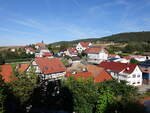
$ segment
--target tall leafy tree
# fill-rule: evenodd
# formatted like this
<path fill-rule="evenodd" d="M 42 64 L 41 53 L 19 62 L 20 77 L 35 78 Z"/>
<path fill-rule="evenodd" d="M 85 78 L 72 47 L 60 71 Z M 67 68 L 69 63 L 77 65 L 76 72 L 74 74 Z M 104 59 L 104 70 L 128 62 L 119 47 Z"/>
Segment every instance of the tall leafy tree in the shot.
<path fill-rule="evenodd" d="M 114 100 L 114 92 L 110 90 L 112 89 L 108 88 L 105 88 L 107 89 L 101 88 L 99 90 L 99 96 L 97 102 L 96 109 L 96 113 L 106 113 L 106 112 L 109 108 L 115 101 Z"/>
<path fill-rule="evenodd" d="M 19 74 L 18 72 L 17 78 L 16 80 L 10 83 L 9 84 L 10 91 L 11 89 L 13 93 L 16 98 L 18 98 L 22 106 L 23 105 L 24 105 L 28 103 L 31 95 L 32 94 L 34 89 L 38 86 L 37 82 L 37 78 L 38 79 L 36 74 L 33 72 L 29 72 L 31 73 L 25 73 Z"/>
<path fill-rule="evenodd" d="M 3 80 L 2 81 L 2 76 L 0 74 L 0 113 L 4 113 L 5 111 L 5 103 L 7 96 L 5 93 L 5 84 Z"/>
<path fill-rule="evenodd" d="M 96 100 L 97 96 L 97 90 L 96 86 L 93 81 L 92 79 L 88 79 L 86 80 L 81 78 L 75 79 L 74 77 L 70 77 L 66 82 L 65 80 L 65 87 L 66 87 L 71 91 L 73 100 L 73 108 L 75 112 L 80 113 L 92 113 L 97 99 Z"/>

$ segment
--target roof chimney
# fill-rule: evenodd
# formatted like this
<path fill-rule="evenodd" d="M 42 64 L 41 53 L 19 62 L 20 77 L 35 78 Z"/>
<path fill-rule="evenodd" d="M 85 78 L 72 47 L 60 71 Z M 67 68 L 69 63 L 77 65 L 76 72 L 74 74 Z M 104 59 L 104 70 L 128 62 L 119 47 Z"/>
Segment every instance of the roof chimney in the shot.
<path fill-rule="evenodd" d="M 131 68 L 127 67 L 126 70 L 129 70 Z"/>

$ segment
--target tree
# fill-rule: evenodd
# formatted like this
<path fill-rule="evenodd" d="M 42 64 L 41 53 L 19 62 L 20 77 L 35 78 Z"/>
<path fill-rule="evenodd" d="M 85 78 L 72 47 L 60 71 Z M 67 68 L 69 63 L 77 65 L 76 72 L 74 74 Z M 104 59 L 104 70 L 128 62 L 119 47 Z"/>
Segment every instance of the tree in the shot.
<path fill-rule="evenodd" d="M 0 74 L 0 113 L 4 113 L 5 111 L 5 103 L 7 95 L 6 96 L 5 89 L 5 84 L 3 80 L 2 81 L 2 76 Z"/>
<path fill-rule="evenodd" d="M 117 82 L 116 80 L 111 80 L 113 81 L 107 81 L 99 84 L 98 88 L 99 94 L 99 98 L 97 102 L 96 109 L 96 113 L 138 113 L 145 113 L 144 106 L 139 103 L 139 99 L 138 95 L 137 88 L 134 87 L 129 85 L 126 85 L 126 82 L 124 81 Z"/>
<path fill-rule="evenodd" d="M 107 89 L 102 89 L 102 87 L 99 91 L 99 96 L 96 107 L 96 113 L 106 113 L 111 105 L 115 102 L 114 97 L 114 93 L 115 92 L 111 91 L 111 89 L 107 88 L 109 89 L 105 88 Z"/>
<path fill-rule="evenodd" d="M 86 80 L 81 78 L 75 79 L 74 77 L 73 77 L 68 78 L 64 83 L 64 87 L 67 87 L 70 91 L 72 93 L 73 103 L 73 110 L 78 113 L 92 113 L 95 106 L 95 105 L 97 98 L 98 94 L 97 96 L 97 88 L 92 79 L 86 79 Z"/>
<path fill-rule="evenodd" d="M 19 99 L 19 100 L 21 104 L 22 105 L 26 105 L 29 101 L 30 97 L 33 92 L 33 91 L 37 86 L 37 75 L 33 72 L 29 72 L 31 73 L 24 73 L 16 75 L 17 77 L 18 78 L 14 81 L 10 83 L 9 82 L 9 86 L 10 90 L 12 90 L 14 96 Z"/>
<path fill-rule="evenodd" d="M 1 86 L 0 89 L 0 113 L 4 113 L 5 109 L 4 108 L 4 104 L 6 97 L 5 93 L 4 95 L 4 90 Z"/>
<path fill-rule="evenodd" d="M 130 60 L 130 63 L 134 64 L 138 64 L 139 62 L 133 58 Z"/>
<path fill-rule="evenodd" d="M 62 63 L 66 66 L 64 67 L 68 67 L 70 65 L 68 60 L 66 59 L 68 58 L 63 58 L 61 59 Z"/>
<path fill-rule="evenodd" d="M 5 63 L 5 59 L 0 55 L 0 65 L 4 64 Z"/>

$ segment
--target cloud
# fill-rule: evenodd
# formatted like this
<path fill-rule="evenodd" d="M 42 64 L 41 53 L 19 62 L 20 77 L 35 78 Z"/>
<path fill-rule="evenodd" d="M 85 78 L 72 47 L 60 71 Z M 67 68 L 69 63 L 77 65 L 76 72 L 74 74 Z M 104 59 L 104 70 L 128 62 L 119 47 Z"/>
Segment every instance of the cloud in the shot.
<path fill-rule="evenodd" d="M 13 33 L 23 36 L 30 37 L 34 37 L 34 36 L 38 37 L 42 37 L 45 36 L 37 33 L 36 33 L 24 31 L 15 29 L 6 28 L 0 27 L 0 31 L 5 32 L 9 32 L 8 34 L 10 35 L 11 32 L 11 35 L 15 34 Z M 4 33 L 6 34 L 8 33 Z"/>
<path fill-rule="evenodd" d="M 21 19 L 23 20 L 15 19 L 9 19 L 9 21 L 13 22 L 19 25 L 21 25 L 32 28 L 38 30 L 42 31 L 43 32 L 48 32 L 49 29 L 50 28 L 45 25 L 35 20 L 31 19 Z"/>

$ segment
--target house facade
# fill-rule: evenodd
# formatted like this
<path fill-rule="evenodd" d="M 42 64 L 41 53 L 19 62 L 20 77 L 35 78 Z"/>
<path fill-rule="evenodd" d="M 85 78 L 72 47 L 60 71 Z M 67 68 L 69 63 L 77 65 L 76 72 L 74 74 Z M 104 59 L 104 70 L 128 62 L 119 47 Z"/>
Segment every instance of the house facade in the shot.
<path fill-rule="evenodd" d="M 27 47 L 25 48 L 26 54 L 34 54 L 35 52 L 35 50 L 34 49 L 30 47 Z"/>
<path fill-rule="evenodd" d="M 43 49 L 39 49 L 37 52 L 36 50 L 35 57 L 46 57 L 53 58 L 53 55 L 48 49 L 44 48 Z"/>
<path fill-rule="evenodd" d="M 79 55 L 78 54 L 78 50 L 77 52 L 76 48 L 68 48 L 65 52 L 66 55 L 72 57 Z"/>
<path fill-rule="evenodd" d="M 37 49 L 46 48 L 46 45 L 42 42 L 40 43 L 35 44 L 35 48 Z"/>
<path fill-rule="evenodd" d="M 88 58 L 90 59 L 101 60 L 107 60 L 108 56 L 108 52 L 103 48 L 89 48 L 84 52 L 86 53 Z"/>
<path fill-rule="evenodd" d="M 42 57 L 38 57 L 40 58 L 35 58 L 32 62 L 30 66 L 27 70 L 29 72 L 31 68 L 35 69 L 36 74 L 37 73 L 41 80 L 45 80 L 52 81 L 59 80 L 63 78 L 65 76 L 66 72 L 65 66 L 63 64 L 60 60 L 61 59 L 55 58 L 50 58 Z"/>
<path fill-rule="evenodd" d="M 101 62 L 98 66 L 103 68 L 108 72 L 110 73 L 112 77 L 118 80 L 118 81 L 123 80 L 127 81 L 127 84 L 135 86 L 141 86 L 142 84 L 142 73 L 138 65 L 134 64 L 126 63 L 115 62 L 111 62 L 103 61 L 105 62 Z"/>
<path fill-rule="evenodd" d="M 114 58 L 121 58 L 119 55 L 115 54 L 109 54 L 108 58 L 109 56 L 109 59 Z"/>
<path fill-rule="evenodd" d="M 88 48 L 93 44 L 89 42 L 81 42 L 77 44 L 76 49 L 79 53 L 80 53 Z"/>

